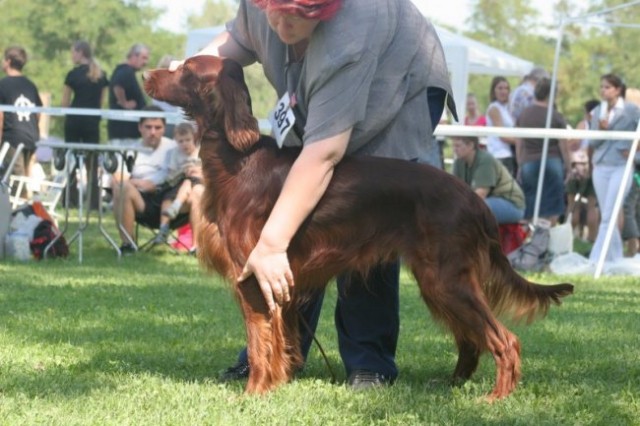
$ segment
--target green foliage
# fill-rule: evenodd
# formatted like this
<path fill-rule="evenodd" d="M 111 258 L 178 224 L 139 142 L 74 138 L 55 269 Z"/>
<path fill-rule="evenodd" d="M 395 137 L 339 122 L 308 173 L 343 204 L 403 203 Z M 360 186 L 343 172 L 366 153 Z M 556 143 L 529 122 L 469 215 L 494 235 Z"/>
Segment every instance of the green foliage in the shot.
<path fill-rule="evenodd" d="M 491 41 L 494 46 L 501 49 L 511 50 L 517 46 L 518 42 L 522 40 L 524 34 L 532 33 L 538 24 L 540 13 L 531 6 L 530 2 L 523 0 L 477 0 L 473 12 L 467 22 L 470 28 L 469 35 L 474 38 L 484 42 Z"/>
<path fill-rule="evenodd" d="M 94 50 L 94 56 L 109 75 L 118 63 L 123 62 L 130 46 L 138 41 L 147 44 L 151 50 L 150 66 L 154 66 L 161 56 L 168 54 L 180 57 L 186 37 L 155 28 L 155 23 L 159 15 L 159 11 L 149 6 L 147 0 L 88 0 L 80 2 L 73 0 L 0 0 L 0 26 L 3 30 L 0 34 L 0 44 L 3 50 L 6 46 L 18 44 L 25 47 L 29 55 L 29 60 L 24 73 L 35 82 L 42 94 L 51 94 L 53 106 L 59 105 L 65 75 L 72 67 L 69 52 L 73 42 L 80 39 L 89 40 Z M 52 133 L 60 135 L 62 118 L 54 119 L 54 127 Z"/>
<path fill-rule="evenodd" d="M 567 280 L 576 284 L 576 294 L 567 298 L 561 307 L 552 307 L 548 317 L 530 325 L 509 325 L 522 341 L 522 381 L 512 396 L 489 406 L 482 399 L 493 386 L 495 371 L 493 358 L 483 355 L 477 372 L 468 383 L 455 388 L 448 382 L 456 361 L 455 342 L 430 318 L 408 270 L 401 275 L 401 328 L 397 359 L 401 375 L 393 387 L 370 392 L 352 392 L 341 383 L 344 379 L 333 321 L 336 294 L 334 284 L 329 286 L 317 334 L 340 381 L 333 385 L 318 349 L 314 345 L 304 371 L 292 382 L 265 396 L 244 396 L 242 383 L 219 384 L 216 374 L 233 362 L 245 339 L 241 315 L 227 284 L 216 276 L 202 274 L 195 258 L 184 255 L 176 256 L 163 249 L 118 260 L 114 251 L 100 234 L 94 220 L 84 236 L 84 263 L 77 263 L 77 244 L 72 245 L 70 259 L 22 263 L 0 260 L 0 424 L 5 425 L 387 425 L 637 425 L 640 414 L 640 376 L 638 322 L 640 311 L 640 290 L 635 277 L 558 277 L 539 273 L 530 277 L 544 284 Z M 114 221 L 108 219 L 104 222 L 109 235 L 116 236 Z"/>
<path fill-rule="evenodd" d="M 227 0 L 206 0 L 201 13 L 189 16 L 188 21 L 188 26 L 191 28 L 201 28 L 220 25 L 224 24 L 235 16 L 237 5 Z"/>
<path fill-rule="evenodd" d="M 599 98 L 599 78 L 603 73 L 614 72 L 625 78 L 628 87 L 640 87 L 640 78 L 636 71 L 640 65 L 640 57 L 635 54 L 638 28 L 631 28 L 627 25 L 640 23 L 640 7 L 628 7 L 591 21 L 623 24 L 623 26 L 609 27 L 602 25 L 590 26 L 577 23 L 565 26 L 558 70 L 558 90 L 556 103 L 560 112 L 564 114 L 569 123 L 575 124 L 582 118 L 584 101 L 593 98 Z M 476 0 L 469 24 L 470 30 L 466 35 L 531 61 L 552 71 L 558 31 L 557 24 L 563 19 L 582 16 L 589 13 L 625 3 L 621 0 L 593 1 L 588 6 L 583 2 L 568 0 L 558 0 L 554 9 L 555 26 L 547 27 L 540 25 L 540 13 L 532 8 L 527 0 Z M 487 106 L 490 77 L 473 75 L 470 80 L 470 90 L 476 93 L 483 107 Z M 512 88 L 519 84 L 519 78 L 509 78 Z"/>

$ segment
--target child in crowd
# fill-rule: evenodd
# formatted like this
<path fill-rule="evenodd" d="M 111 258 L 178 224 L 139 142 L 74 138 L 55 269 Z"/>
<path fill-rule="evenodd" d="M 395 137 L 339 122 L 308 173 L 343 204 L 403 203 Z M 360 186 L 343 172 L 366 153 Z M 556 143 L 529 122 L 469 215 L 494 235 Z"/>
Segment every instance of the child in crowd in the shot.
<path fill-rule="evenodd" d="M 190 123 L 184 122 L 175 126 L 174 137 L 178 146 L 167 153 L 167 180 L 165 185 L 168 189 L 164 193 L 161 212 L 159 232 L 155 242 L 160 243 L 165 242 L 170 231 L 169 222 L 180 214 L 184 203 L 189 197 L 194 187 L 202 184 L 202 167 L 199 155 L 199 147 L 196 143 L 195 136 L 195 127 Z"/>

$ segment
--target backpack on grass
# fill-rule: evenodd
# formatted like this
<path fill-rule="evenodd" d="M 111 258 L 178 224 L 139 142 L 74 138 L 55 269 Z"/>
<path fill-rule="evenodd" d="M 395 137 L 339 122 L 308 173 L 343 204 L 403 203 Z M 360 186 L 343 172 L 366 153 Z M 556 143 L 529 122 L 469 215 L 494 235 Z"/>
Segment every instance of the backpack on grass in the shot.
<path fill-rule="evenodd" d="M 515 269 L 522 271 L 540 272 L 550 261 L 549 245 L 550 239 L 550 231 L 548 226 L 542 226 L 540 225 L 535 227 L 530 239 L 517 249 L 507 255 L 508 260 Z"/>
<path fill-rule="evenodd" d="M 43 258 L 45 250 L 50 243 L 55 240 L 55 243 L 51 246 L 47 252 L 47 257 L 67 257 L 69 253 L 68 245 L 65 239 L 46 210 L 40 202 L 36 201 L 29 205 L 26 205 L 14 211 L 12 215 L 17 224 L 16 234 L 24 235 L 29 238 L 29 246 L 31 253 L 35 259 L 39 260 Z M 17 216 L 21 216 L 23 220 L 19 220 Z"/>
<path fill-rule="evenodd" d="M 32 240 L 30 242 L 30 248 L 34 257 L 39 260 L 43 258 L 46 247 L 55 239 L 59 236 L 55 242 L 47 252 L 47 257 L 55 258 L 56 257 L 67 257 L 69 253 L 67 242 L 58 229 L 50 220 L 42 220 L 37 226 L 34 231 Z"/>

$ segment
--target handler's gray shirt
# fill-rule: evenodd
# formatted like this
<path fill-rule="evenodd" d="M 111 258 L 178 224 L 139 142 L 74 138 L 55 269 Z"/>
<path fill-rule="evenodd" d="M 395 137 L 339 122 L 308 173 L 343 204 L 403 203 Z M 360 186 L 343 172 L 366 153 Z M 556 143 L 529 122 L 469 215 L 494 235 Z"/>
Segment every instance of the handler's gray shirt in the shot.
<path fill-rule="evenodd" d="M 405 159 L 427 158 L 435 148 L 427 98 L 427 87 L 438 87 L 451 94 L 450 84 L 443 50 L 433 27 L 409 0 L 347 0 L 333 19 L 319 23 L 311 37 L 303 62 L 299 64 L 289 62 L 288 48 L 269 27 L 265 13 L 248 0 L 241 0 L 237 17 L 226 26 L 234 40 L 246 49 L 263 67 L 266 76 L 280 97 L 287 91 L 287 78 L 290 92 L 294 92 L 297 100 L 297 116 L 304 122 L 303 143 L 307 144 L 333 136 L 353 127 L 347 153 L 372 155 Z"/>

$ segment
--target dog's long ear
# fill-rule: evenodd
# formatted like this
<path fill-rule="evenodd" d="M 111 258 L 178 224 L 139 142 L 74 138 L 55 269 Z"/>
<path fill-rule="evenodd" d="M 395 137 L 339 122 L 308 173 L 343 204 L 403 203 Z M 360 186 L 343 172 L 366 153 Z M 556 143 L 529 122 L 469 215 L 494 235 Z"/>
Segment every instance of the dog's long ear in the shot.
<path fill-rule="evenodd" d="M 251 101 L 248 89 L 244 80 L 244 76 L 242 68 L 237 62 L 227 59 L 223 60 L 223 69 L 218 76 L 217 88 L 224 116 L 223 123 L 226 136 L 230 144 L 239 151 L 246 151 L 258 141 L 260 137 L 258 122 L 252 114 L 251 105 Z"/>

